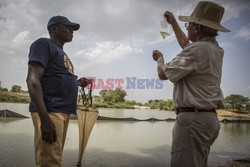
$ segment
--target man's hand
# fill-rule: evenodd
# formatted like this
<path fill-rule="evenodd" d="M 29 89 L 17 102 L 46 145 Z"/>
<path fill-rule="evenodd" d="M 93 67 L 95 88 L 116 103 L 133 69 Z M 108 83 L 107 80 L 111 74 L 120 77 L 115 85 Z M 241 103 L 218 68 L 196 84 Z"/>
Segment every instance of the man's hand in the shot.
<path fill-rule="evenodd" d="M 174 32 L 178 42 L 181 48 L 185 48 L 189 43 L 189 39 L 188 38 L 185 34 L 181 29 L 174 16 L 171 12 L 167 11 L 164 14 L 164 16 L 166 20 L 170 25 L 171 23 L 172 28 Z"/>
<path fill-rule="evenodd" d="M 85 87 L 90 84 L 93 84 L 94 80 L 93 82 L 93 79 L 88 79 L 84 77 L 83 77 L 79 79 L 78 80 L 78 85 L 82 87 Z"/>
<path fill-rule="evenodd" d="M 88 85 L 88 81 L 85 77 L 81 77 L 83 78 L 78 79 L 78 86 L 85 87 Z"/>
<path fill-rule="evenodd" d="M 50 144 L 56 141 L 57 139 L 56 128 L 54 124 L 53 123 L 50 118 L 48 118 L 42 121 L 41 122 L 41 126 L 42 140 L 44 140 L 44 141 L 49 143 Z"/>
<path fill-rule="evenodd" d="M 164 13 L 164 16 L 167 22 L 172 25 L 177 23 L 177 22 L 174 16 L 171 12 L 167 11 Z"/>
<path fill-rule="evenodd" d="M 152 56 L 155 61 L 157 61 L 161 58 L 163 58 L 163 56 L 161 52 L 157 50 L 154 50 Z"/>
<path fill-rule="evenodd" d="M 153 59 L 157 62 L 157 67 L 158 75 L 161 80 L 166 80 L 168 79 L 163 71 L 162 66 L 163 68 L 164 62 L 163 55 L 160 51 L 156 50 L 154 50 L 152 55 Z"/>

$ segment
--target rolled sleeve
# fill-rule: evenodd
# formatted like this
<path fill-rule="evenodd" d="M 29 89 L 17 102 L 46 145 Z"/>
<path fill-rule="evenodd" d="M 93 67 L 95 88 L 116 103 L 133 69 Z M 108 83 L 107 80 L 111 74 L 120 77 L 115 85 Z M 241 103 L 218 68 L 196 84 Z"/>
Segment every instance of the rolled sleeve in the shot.
<path fill-rule="evenodd" d="M 188 46 L 186 48 L 171 61 L 163 66 L 163 69 L 164 73 L 169 80 L 174 83 L 183 78 L 194 71 L 198 70 L 197 69 L 197 64 L 195 56 L 195 51 L 192 47 Z"/>

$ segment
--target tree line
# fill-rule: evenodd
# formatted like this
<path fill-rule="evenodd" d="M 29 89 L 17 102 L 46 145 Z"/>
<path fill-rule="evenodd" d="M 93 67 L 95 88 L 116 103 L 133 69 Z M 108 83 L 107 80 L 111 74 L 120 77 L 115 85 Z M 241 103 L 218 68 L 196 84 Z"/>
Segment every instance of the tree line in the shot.
<path fill-rule="evenodd" d="M 164 100 L 157 100 L 159 99 L 154 100 L 150 100 L 146 103 L 145 104 L 139 103 L 133 100 L 132 101 L 126 100 L 125 101 L 125 97 L 127 94 L 125 90 L 117 89 L 115 90 L 101 90 L 99 93 L 100 96 L 95 96 L 95 100 L 96 100 L 100 102 L 101 101 L 108 103 L 108 104 L 123 103 L 130 105 L 135 105 L 142 106 L 142 105 L 150 107 L 152 109 L 156 109 L 172 111 L 174 110 L 174 106 L 173 101 L 172 99 Z M 230 95 L 225 97 L 225 105 L 226 109 L 232 110 L 234 112 L 241 112 L 250 111 L 250 99 L 241 95 L 237 94 L 232 94 Z"/>
<path fill-rule="evenodd" d="M 250 99 L 247 97 L 241 96 L 243 95 L 236 94 L 232 94 L 230 95 L 226 97 L 225 96 L 225 100 L 226 108 L 229 109 L 230 109 L 235 112 L 239 112 L 250 111 L 250 102 L 249 104 Z"/>
<path fill-rule="evenodd" d="M 112 89 L 106 90 L 108 89 L 104 89 L 99 92 L 99 96 L 94 96 L 93 99 L 95 104 L 100 107 L 105 107 L 126 108 L 134 108 L 135 104 L 137 106 L 147 106 L 151 108 L 152 109 L 156 109 L 172 111 L 174 110 L 174 106 L 173 101 L 172 99 L 164 100 L 160 100 L 158 99 L 154 100 L 150 100 L 144 104 L 140 102 L 136 102 L 135 100 L 127 100 L 126 101 L 125 96 L 127 96 L 127 92 L 125 90 L 119 89 L 112 90 Z M 237 94 L 232 94 L 226 97 L 225 98 L 225 104 L 226 108 L 235 112 L 241 112 L 250 111 L 250 101 L 249 97 L 245 97 L 241 95 Z M 10 91 L 11 92 L 19 93 L 24 92 L 21 87 L 21 86 L 17 85 L 13 85 Z M 5 92 L 9 92 L 7 88 L 4 88 L 0 87 L 0 91 Z"/>
<path fill-rule="evenodd" d="M 17 85 L 13 85 L 10 91 L 11 92 L 13 92 L 20 93 L 24 91 L 22 89 L 21 86 Z M 8 88 L 4 88 L 0 87 L 0 91 L 2 91 L 9 92 Z"/>

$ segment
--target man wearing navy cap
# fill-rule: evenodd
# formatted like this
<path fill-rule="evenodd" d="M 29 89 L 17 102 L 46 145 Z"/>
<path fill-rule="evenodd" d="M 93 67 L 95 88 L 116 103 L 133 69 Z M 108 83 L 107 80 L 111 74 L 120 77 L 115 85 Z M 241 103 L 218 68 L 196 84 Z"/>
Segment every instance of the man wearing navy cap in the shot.
<path fill-rule="evenodd" d="M 80 25 L 72 22 L 64 16 L 53 16 L 48 22 L 47 27 L 50 37 L 51 38 L 40 38 L 31 44 L 29 55 L 27 80 L 26 80 L 31 100 L 29 108 L 32 118 L 34 126 L 35 158 L 37 167 L 62 167 L 61 159 L 69 121 L 69 114 L 76 114 L 78 86 L 86 86 L 87 81 L 84 77 L 77 80 L 77 77 L 74 73 L 74 67 L 68 56 L 63 49 L 64 44 L 72 41 L 73 36 L 73 32 L 79 29 Z"/>

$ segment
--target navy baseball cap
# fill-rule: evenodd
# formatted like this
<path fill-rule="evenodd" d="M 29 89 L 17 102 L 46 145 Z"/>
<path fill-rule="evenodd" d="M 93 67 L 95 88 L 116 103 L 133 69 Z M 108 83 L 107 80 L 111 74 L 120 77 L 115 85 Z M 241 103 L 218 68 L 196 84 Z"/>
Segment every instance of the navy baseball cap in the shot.
<path fill-rule="evenodd" d="M 49 19 L 51 20 L 49 20 L 47 25 L 47 29 L 52 26 L 56 24 L 60 24 L 59 23 L 69 26 L 71 26 L 75 32 L 77 30 L 81 27 L 80 26 L 78 23 L 74 23 L 72 22 L 67 18 L 63 16 L 61 16 L 57 15 L 59 16 L 54 16 Z"/>

